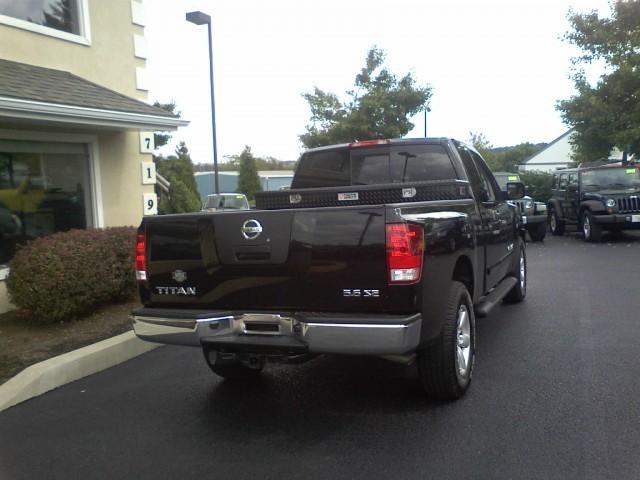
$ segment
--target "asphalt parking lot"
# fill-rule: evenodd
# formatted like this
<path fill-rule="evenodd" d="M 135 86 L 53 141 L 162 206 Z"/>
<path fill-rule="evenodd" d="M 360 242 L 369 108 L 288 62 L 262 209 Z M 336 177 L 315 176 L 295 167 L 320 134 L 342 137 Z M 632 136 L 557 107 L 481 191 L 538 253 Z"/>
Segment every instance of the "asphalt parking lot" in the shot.
<path fill-rule="evenodd" d="M 450 404 L 427 401 L 421 393 L 413 368 L 367 358 L 319 358 L 304 365 L 271 367 L 258 382 L 244 386 L 223 383 L 208 370 L 198 349 L 164 347 L 0 413 L 0 479 L 181 478 L 285 479 L 290 478 L 468 478 L 621 479 L 640 478 L 640 382 L 637 377 L 640 336 L 640 234 L 605 239 L 602 244 L 587 244 L 573 234 L 528 245 L 529 289 L 525 303 L 499 307 L 478 323 L 478 362 L 471 389 L 462 400 Z"/>

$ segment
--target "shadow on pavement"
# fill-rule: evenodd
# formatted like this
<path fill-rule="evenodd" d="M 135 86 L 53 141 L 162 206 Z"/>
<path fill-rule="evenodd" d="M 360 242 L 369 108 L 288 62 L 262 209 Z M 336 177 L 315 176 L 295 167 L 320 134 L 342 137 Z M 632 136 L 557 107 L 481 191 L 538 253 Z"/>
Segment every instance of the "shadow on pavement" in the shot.
<path fill-rule="evenodd" d="M 352 357 L 320 357 L 304 365 L 269 365 L 260 379 L 247 382 L 219 381 L 212 389 L 208 404 L 204 405 L 203 417 L 219 434 L 221 428 L 234 437 L 278 432 L 299 442 L 316 441 L 318 437 L 348 428 L 354 419 L 362 419 L 363 411 L 372 417 L 403 415 L 414 412 L 438 411 L 443 408 L 455 408 L 456 403 L 435 402 L 426 397 L 418 380 L 416 367 L 399 365 L 378 358 Z"/>

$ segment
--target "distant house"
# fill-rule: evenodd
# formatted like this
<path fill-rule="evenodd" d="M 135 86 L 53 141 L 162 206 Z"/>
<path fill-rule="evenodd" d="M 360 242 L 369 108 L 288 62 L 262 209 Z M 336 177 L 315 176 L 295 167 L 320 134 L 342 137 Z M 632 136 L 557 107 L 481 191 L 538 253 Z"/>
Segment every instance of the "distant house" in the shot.
<path fill-rule="evenodd" d="M 543 149 L 529 158 L 519 165 L 519 171 L 523 172 L 532 171 L 552 172 L 560 168 L 567 168 L 572 162 L 571 156 L 572 152 L 572 147 L 569 141 L 575 129 L 570 129 L 550 143 Z"/>
<path fill-rule="evenodd" d="M 263 191 L 272 191 L 290 187 L 293 177 L 294 172 L 291 170 L 276 170 L 272 171 L 259 171 L 258 175 L 260 179 Z M 214 172 L 196 172 L 195 177 L 198 190 L 202 201 L 209 195 L 214 193 Z M 220 193 L 232 193 L 237 192 L 239 172 L 235 171 L 223 171 L 219 173 L 219 185 Z"/>
<path fill-rule="evenodd" d="M 542 150 L 527 159 L 518 167 L 520 172 L 534 171 L 551 172 L 561 168 L 566 168 L 573 163 L 572 157 L 573 149 L 571 143 L 571 139 L 575 129 L 570 129 L 550 143 Z M 614 147 L 609 156 L 609 160 L 622 160 L 622 152 Z"/>
<path fill-rule="evenodd" d="M 145 17 L 141 0 L 0 0 L 0 312 L 7 308 L 4 281 L 16 246 L 34 238 L 73 228 L 95 228 L 139 224 L 143 215 L 155 213 L 156 206 L 153 131 L 174 130 L 189 123 L 147 103 L 148 80 L 145 67 L 147 51 L 144 35 Z"/>

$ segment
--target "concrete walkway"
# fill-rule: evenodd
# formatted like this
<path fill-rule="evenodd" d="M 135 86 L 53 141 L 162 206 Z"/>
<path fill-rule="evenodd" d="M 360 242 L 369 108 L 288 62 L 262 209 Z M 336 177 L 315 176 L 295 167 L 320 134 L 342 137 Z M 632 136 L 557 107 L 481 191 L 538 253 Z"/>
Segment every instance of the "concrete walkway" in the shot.
<path fill-rule="evenodd" d="M 162 345 L 145 342 L 137 338 L 132 330 L 125 333 L 55 357 L 30 366 L 0 386 L 0 411 L 56 388 L 79 379 L 111 367 L 154 349 Z"/>

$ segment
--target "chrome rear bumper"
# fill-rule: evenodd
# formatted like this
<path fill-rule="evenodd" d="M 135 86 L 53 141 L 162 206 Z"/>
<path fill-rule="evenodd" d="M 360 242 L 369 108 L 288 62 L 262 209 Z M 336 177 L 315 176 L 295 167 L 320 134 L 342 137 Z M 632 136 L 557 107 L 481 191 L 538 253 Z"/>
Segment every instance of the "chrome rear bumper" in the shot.
<path fill-rule="evenodd" d="M 275 352 L 283 349 L 283 340 L 290 340 L 298 348 L 305 348 L 311 353 L 359 354 L 366 355 L 400 355 L 414 351 L 420 342 L 421 316 L 417 314 L 406 316 L 373 315 L 367 316 L 360 315 L 354 316 L 320 314 L 286 315 L 267 313 L 254 313 L 234 314 L 226 313 L 207 315 L 202 313 L 190 319 L 184 311 L 178 316 L 173 316 L 169 310 L 143 309 L 133 311 L 131 316 L 135 333 L 141 339 L 153 342 L 178 345 L 201 346 L 208 343 L 214 344 L 219 348 L 233 349 L 241 345 L 246 349 L 248 344 L 259 343 L 261 351 L 268 351 L 271 344 Z M 254 342 L 241 342 L 248 339 Z"/>

